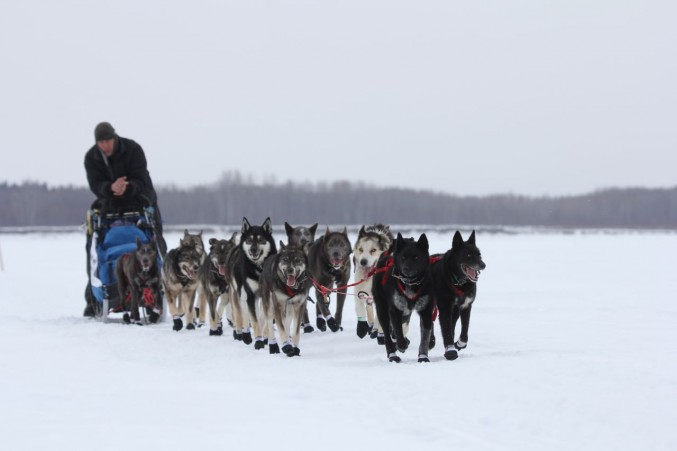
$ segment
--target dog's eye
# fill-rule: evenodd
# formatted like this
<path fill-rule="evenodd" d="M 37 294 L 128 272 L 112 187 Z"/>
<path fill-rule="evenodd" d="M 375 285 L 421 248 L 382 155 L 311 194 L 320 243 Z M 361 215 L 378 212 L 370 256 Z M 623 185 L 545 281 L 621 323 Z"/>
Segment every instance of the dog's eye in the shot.
<path fill-rule="evenodd" d="M 376 249 L 371 249 L 370 252 L 370 254 L 374 254 L 376 251 Z"/>
<path fill-rule="evenodd" d="M 358 251 L 358 252 L 362 253 L 363 252 L 363 248 L 359 248 Z"/>

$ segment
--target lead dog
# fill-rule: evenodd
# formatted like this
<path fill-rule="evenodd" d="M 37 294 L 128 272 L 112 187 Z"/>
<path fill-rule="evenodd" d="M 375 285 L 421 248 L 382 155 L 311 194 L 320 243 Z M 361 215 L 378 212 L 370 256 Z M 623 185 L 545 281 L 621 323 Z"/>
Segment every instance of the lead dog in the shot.
<path fill-rule="evenodd" d="M 319 330 L 325 331 L 327 326 L 334 332 L 339 330 L 342 318 L 342 312 L 346 296 L 345 288 L 337 292 L 337 301 L 335 317 L 331 315 L 329 307 L 329 296 L 324 294 L 322 290 L 327 289 L 333 289 L 334 285 L 338 288 L 347 286 L 350 276 L 351 263 L 349 257 L 352 251 L 346 228 L 341 232 L 332 232 L 327 228 L 326 233 L 315 241 L 309 246 L 308 257 L 309 272 L 316 287 L 316 294 L 317 300 L 316 307 L 317 319 L 316 324 Z"/>
<path fill-rule="evenodd" d="M 429 248 L 426 235 L 422 234 L 417 242 L 410 238 L 405 239 L 398 233 L 392 251 L 392 256 L 382 256 L 377 266 L 377 272 L 373 279 L 372 291 L 379 321 L 384 330 L 386 351 L 390 362 L 400 362 L 401 358 L 397 355 L 397 351 L 404 352 L 409 344 L 404 334 L 402 325 L 410 318 L 413 311 L 417 311 L 420 318 L 421 338 L 418 354 L 418 362 L 429 362 L 428 354 L 433 325 L 434 299 L 432 293 L 432 282 L 430 273 Z M 392 339 L 391 326 L 394 331 L 396 342 Z M 378 272 L 382 268 L 386 269 Z"/>
<path fill-rule="evenodd" d="M 245 216 L 243 220 L 240 241 L 237 247 L 230 253 L 227 264 L 231 272 L 231 301 L 233 313 L 234 331 L 234 339 L 241 340 L 246 344 L 252 344 L 250 325 L 253 327 L 256 340 L 262 343 L 255 346 L 259 349 L 264 343 L 263 332 L 259 324 L 257 310 L 259 310 L 260 290 L 260 280 L 265 259 L 277 252 L 273 238 L 271 221 L 268 217 L 261 226 L 252 226 Z"/>
<path fill-rule="evenodd" d="M 372 332 L 372 338 L 376 338 L 380 331 L 383 337 L 377 317 L 374 313 L 372 290 L 373 273 L 381 255 L 391 247 L 394 239 L 389 226 L 381 224 L 376 224 L 366 227 L 362 225 L 353 249 L 353 262 L 355 270 L 355 280 L 360 282 L 354 287 L 355 303 L 357 318 L 357 336 L 362 339 L 368 333 Z"/>
<path fill-rule="evenodd" d="M 150 243 L 144 243 L 137 236 L 136 241 L 137 249 L 131 253 L 124 254 L 117 260 L 115 271 L 119 296 L 124 300 L 129 299 L 129 308 L 131 315 L 131 322 L 142 325 L 139 314 L 139 306 L 141 305 L 150 310 L 149 317 L 149 323 L 156 323 L 162 311 L 162 299 L 160 291 L 160 282 L 156 248 Z M 129 323 L 129 315 L 125 315 L 125 321 Z"/>
<path fill-rule="evenodd" d="M 210 249 L 207 257 L 201 265 L 199 273 L 199 287 L 198 289 L 205 300 L 205 304 L 209 306 L 210 335 L 223 335 L 223 329 L 221 321 L 224 307 L 229 304 L 229 292 L 230 288 L 227 267 L 227 261 L 229 253 L 237 246 L 237 233 L 234 233 L 229 240 L 212 238 L 209 241 Z"/>
<path fill-rule="evenodd" d="M 476 247 L 475 230 L 465 242 L 460 232 L 456 231 L 453 238 L 451 249 L 445 253 L 441 259 L 432 264 L 433 288 L 439 313 L 439 319 L 445 350 L 444 357 L 449 360 L 455 360 L 458 356 L 458 351 L 467 348 L 470 315 L 473 303 L 476 297 L 476 285 L 481 270 L 484 270 L 486 266 L 481 257 L 480 249 Z M 460 316 L 461 322 L 461 333 L 458 341 L 454 342 L 455 325 Z"/>
<path fill-rule="evenodd" d="M 315 239 L 315 234 L 318 224 L 316 223 L 309 227 L 301 226 L 292 227 L 289 223 L 285 222 L 285 231 L 287 235 L 287 244 L 293 246 L 297 245 L 302 247 L 307 244 L 311 244 Z M 304 314 L 304 318 L 302 326 L 304 330 L 304 333 L 311 333 L 315 330 L 310 323 L 308 311 L 306 305 Z"/>
<path fill-rule="evenodd" d="M 173 249 L 168 252 L 163 264 L 161 277 L 165 292 L 170 313 L 173 318 L 173 330 L 178 331 L 183 328 L 182 316 L 186 315 L 187 329 L 194 329 L 193 318 L 193 304 L 198 282 L 197 276 L 201 261 L 201 257 L 192 242 L 185 242 L 181 238 L 179 247 Z"/>
<path fill-rule="evenodd" d="M 280 241 L 280 249 L 278 253 L 269 257 L 265 262 L 261 279 L 261 287 L 263 310 L 265 314 L 267 337 L 270 354 L 280 353 L 280 349 L 275 337 L 273 321 L 275 321 L 282 345 L 282 350 L 287 356 L 291 357 L 300 355 L 299 343 L 300 332 L 311 283 L 306 274 L 307 266 L 307 250 L 298 245 L 287 246 Z"/>

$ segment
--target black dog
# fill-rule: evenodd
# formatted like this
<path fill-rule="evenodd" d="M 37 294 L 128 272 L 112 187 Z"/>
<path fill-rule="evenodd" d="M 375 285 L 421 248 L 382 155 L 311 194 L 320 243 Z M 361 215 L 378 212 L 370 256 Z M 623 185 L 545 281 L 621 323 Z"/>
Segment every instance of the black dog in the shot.
<path fill-rule="evenodd" d="M 117 261 L 115 271 L 119 296 L 125 301 L 129 300 L 129 308 L 131 315 L 131 321 L 126 313 L 124 317 L 125 322 L 133 322 L 139 325 L 144 324 L 140 321 L 139 306 L 143 305 L 149 312 L 149 320 L 152 324 L 157 322 L 161 312 L 162 300 L 160 292 L 160 281 L 157 258 L 157 251 L 151 243 L 144 243 L 137 236 L 136 241 L 137 249 L 131 253 L 123 254 Z"/>
<path fill-rule="evenodd" d="M 337 288 L 346 286 L 350 278 L 351 264 L 349 257 L 352 251 L 346 228 L 341 232 L 332 232 L 327 228 L 326 233 L 311 244 L 308 253 L 308 269 L 316 288 L 317 301 L 316 305 L 317 319 L 316 325 L 320 330 L 325 331 L 327 326 L 335 333 L 340 328 L 346 295 L 345 288 L 337 292 L 337 303 L 335 317 L 331 315 L 329 307 L 329 295 L 324 293 L 318 286 L 319 285 L 327 289 L 332 289 L 335 283 Z"/>
<path fill-rule="evenodd" d="M 239 244 L 229 254 L 227 266 L 231 273 L 231 303 L 233 311 L 234 333 L 234 338 L 248 344 L 252 343 L 250 324 L 254 329 L 254 333 L 257 341 L 256 348 L 261 349 L 264 344 L 263 331 L 257 317 L 257 302 L 261 299 L 260 280 L 265 259 L 269 256 L 277 253 L 270 218 L 267 218 L 261 226 L 252 226 L 247 219 L 243 218 L 241 235 Z"/>
<path fill-rule="evenodd" d="M 405 352 L 409 343 L 403 332 L 403 323 L 408 322 L 413 311 L 417 311 L 420 319 L 421 339 L 418 355 L 418 362 L 429 362 L 428 354 L 433 325 L 434 299 L 432 295 L 432 282 L 430 272 L 429 247 L 426 235 L 422 234 L 417 242 L 412 238 L 404 239 L 399 232 L 392 248 L 392 253 L 381 255 L 372 284 L 372 291 L 379 321 L 384 332 L 385 343 L 388 359 L 392 362 L 400 362 L 401 360 L 396 351 Z M 397 342 L 393 341 L 391 328 L 394 332 Z"/>
<path fill-rule="evenodd" d="M 482 260 L 480 251 L 476 246 L 474 230 L 468 240 L 464 241 L 459 231 L 455 232 L 451 249 L 444 254 L 442 258 L 432 264 L 433 290 L 439 312 L 439 318 L 445 349 L 444 357 L 451 361 L 458 357 L 458 350 L 466 348 L 468 341 L 468 332 L 471 309 L 476 296 L 476 284 L 481 270 L 485 269 L 486 265 Z M 461 318 L 461 333 L 458 341 L 454 343 L 455 325 L 459 317 Z"/>

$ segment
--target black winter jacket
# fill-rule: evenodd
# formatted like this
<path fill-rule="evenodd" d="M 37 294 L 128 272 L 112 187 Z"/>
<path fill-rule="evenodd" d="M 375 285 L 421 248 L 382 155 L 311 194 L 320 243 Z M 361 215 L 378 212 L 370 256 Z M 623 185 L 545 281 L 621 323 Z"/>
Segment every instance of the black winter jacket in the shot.
<path fill-rule="evenodd" d="M 96 145 L 89 149 L 85 155 L 84 164 L 90 189 L 102 203 L 102 207 L 110 209 L 119 209 L 136 208 L 157 204 L 157 196 L 147 168 L 147 161 L 143 150 L 140 145 L 131 139 L 116 137 L 116 148 L 112 156 L 108 158 L 107 165 L 103 155 Z M 129 183 L 123 196 L 114 196 L 111 189 L 112 184 L 118 177 L 126 176 Z"/>

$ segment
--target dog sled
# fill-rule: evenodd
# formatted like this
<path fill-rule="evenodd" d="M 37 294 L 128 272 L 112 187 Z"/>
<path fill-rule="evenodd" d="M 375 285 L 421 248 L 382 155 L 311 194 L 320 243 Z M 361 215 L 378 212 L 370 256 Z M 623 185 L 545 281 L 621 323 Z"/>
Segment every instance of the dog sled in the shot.
<path fill-rule="evenodd" d="M 165 302 L 160 285 L 160 269 L 164 260 L 158 244 L 159 231 L 156 225 L 153 207 L 149 206 L 135 211 L 108 213 L 102 213 L 99 209 L 91 208 L 87 211 L 87 249 L 88 259 L 87 263 L 88 281 L 85 291 L 85 301 L 94 308 L 94 317 L 104 322 L 119 321 L 129 322 L 130 292 L 119 293 L 116 275 L 116 266 L 119 259 L 132 259 L 139 243 L 152 243 L 157 255 L 157 271 L 155 277 L 146 281 L 148 289 L 144 289 L 140 309 L 145 323 L 162 321 L 165 308 Z M 151 286 L 158 289 L 150 289 Z"/>

